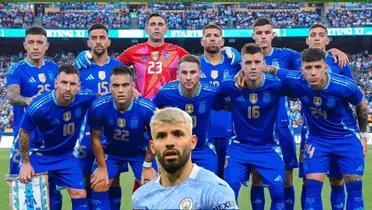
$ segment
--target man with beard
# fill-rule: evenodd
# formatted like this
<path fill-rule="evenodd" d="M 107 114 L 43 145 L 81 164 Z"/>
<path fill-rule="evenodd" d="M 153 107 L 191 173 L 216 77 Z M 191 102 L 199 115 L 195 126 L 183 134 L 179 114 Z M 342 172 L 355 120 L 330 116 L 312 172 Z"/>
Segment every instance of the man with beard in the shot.
<path fill-rule="evenodd" d="M 223 108 L 224 102 L 223 100 L 217 102 L 217 92 L 214 86 L 210 85 L 209 82 L 204 81 L 200 81 L 201 72 L 199 59 L 195 56 L 191 55 L 187 55 L 182 57 L 178 65 L 178 80 L 169 83 L 163 86 L 153 100 L 155 104 L 158 108 L 171 107 L 177 107 L 187 112 L 193 118 L 193 134 L 195 134 L 198 139 L 197 145 L 192 152 L 192 161 L 202 167 L 215 173 L 217 173 L 217 157 L 210 143 L 207 139 L 207 131 L 211 113 L 211 110 L 219 107 Z"/>
<path fill-rule="evenodd" d="M 101 97 L 93 103 L 90 110 L 88 119 L 91 130 L 92 146 L 96 159 L 93 170 L 94 171 L 91 177 L 92 197 L 92 209 L 112 209 L 109 200 L 109 188 L 114 178 L 119 176 L 125 166 L 129 163 L 135 176 L 136 180 L 141 180 L 141 172 L 147 169 L 153 175 L 148 179 L 154 179 L 157 173 L 152 167 L 153 156 L 148 148 L 148 144 L 150 133 L 149 122 L 156 108 L 150 100 L 142 97 L 133 98 L 134 86 L 134 78 L 133 71 L 128 67 L 120 66 L 112 69 L 110 79 L 110 94 Z M 102 145 L 102 135 L 106 140 L 104 149 Z M 149 163 L 147 167 L 144 163 Z"/>
<path fill-rule="evenodd" d="M 222 36 L 222 29 L 217 25 L 211 24 L 205 26 L 203 29 L 203 37 L 201 40 L 201 44 L 204 49 L 204 55 L 199 56 L 202 72 L 201 79 L 208 82 L 215 86 L 219 86 L 222 81 L 232 78 L 240 69 L 240 53 L 236 50 L 232 48 L 236 55 L 236 59 L 233 63 L 227 58 L 226 54 L 222 53 L 222 48 L 224 45 L 224 40 Z M 229 140 L 233 135 L 231 113 L 223 110 L 217 111 L 212 109 L 209 123 L 208 136 L 208 140 L 213 143 L 217 154 L 218 162 L 218 169 L 217 173 L 219 177 L 223 178 L 223 174 L 225 159 L 227 145 Z"/>
<path fill-rule="evenodd" d="M 21 158 L 22 164 L 19 179 L 22 183 L 28 183 L 35 173 L 39 173 L 48 172 L 49 178 L 54 180 L 57 185 L 66 187 L 71 198 L 72 204 L 72 209 L 89 209 L 87 204 L 85 187 L 83 174 L 79 169 L 79 164 L 73 154 L 74 147 L 76 143 L 80 130 L 83 125 L 85 114 L 91 103 L 95 98 L 95 94 L 88 90 L 80 90 L 79 72 L 73 65 L 63 65 L 60 68 L 54 84 L 55 88 L 52 92 L 46 92 L 34 100 L 29 106 L 22 119 L 20 131 L 20 138 Z M 32 138 L 29 134 L 35 130 L 39 131 L 42 141 Z"/>
<path fill-rule="evenodd" d="M 115 58 L 109 57 L 108 52 L 111 42 L 108 36 L 108 28 L 102 24 L 96 23 L 91 26 L 88 31 L 89 37 L 87 44 L 90 49 L 90 53 L 92 57 L 92 64 L 88 67 L 80 69 L 80 75 L 81 87 L 90 90 L 98 95 L 104 95 L 109 93 L 109 76 L 112 69 L 117 66 L 122 66 L 123 64 Z M 90 201 L 90 194 L 91 190 L 89 184 L 90 183 L 89 178 L 92 173 L 92 168 L 94 160 L 94 156 L 90 140 L 90 131 L 89 126 L 84 125 L 85 130 L 81 134 L 78 141 L 79 157 L 80 164 L 84 175 L 86 177 L 88 201 Z M 111 209 L 120 209 L 121 197 L 121 187 L 118 179 L 115 181 L 110 189 L 110 200 L 112 207 Z M 123 172 L 127 171 L 127 167 L 123 167 Z"/>
<path fill-rule="evenodd" d="M 238 209 L 233 192 L 226 182 L 219 178 L 214 174 L 192 163 L 191 158 L 191 150 L 195 148 L 197 143 L 197 138 L 192 133 L 193 122 L 191 116 L 187 113 L 177 108 L 165 108 L 157 111 L 150 121 L 151 134 L 150 149 L 157 157 L 159 164 L 160 175 L 161 176 L 141 187 L 133 194 L 132 201 L 132 208 L 135 209 Z"/>

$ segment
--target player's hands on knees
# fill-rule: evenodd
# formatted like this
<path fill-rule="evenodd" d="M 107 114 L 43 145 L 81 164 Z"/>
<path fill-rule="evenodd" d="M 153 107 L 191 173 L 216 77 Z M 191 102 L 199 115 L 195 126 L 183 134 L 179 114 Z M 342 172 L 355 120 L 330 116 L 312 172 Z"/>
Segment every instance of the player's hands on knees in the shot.
<path fill-rule="evenodd" d="M 152 180 L 153 178 L 154 180 L 157 176 L 158 175 L 154 168 L 150 167 L 152 168 L 147 168 L 143 167 L 142 169 L 141 176 L 141 185 L 143 185 Z"/>
<path fill-rule="evenodd" d="M 30 162 L 26 163 L 22 163 L 22 165 L 21 170 L 19 175 L 19 179 L 21 183 L 27 183 L 31 181 L 32 176 L 36 175 L 35 174 L 34 170 Z"/>
<path fill-rule="evenodd" d="M 86 50 L 87 51 L 83 51 L 78 54 L 73 65 L 79 70 L 83 68 L 86 68 L 92 65 L 92 60 L 91 62 L 92 57 L 92 53 L 91 55 L 90 51 Z"/>
<path fill-rule="evenodd" d="M 90 185 L 91 183 L 91 188 L 95 191 L 106 191 L 103 189 L 108 189 L 109 187 L 110 182 L 108 176 L 107 168 L 102 168 L 98 167 L 93 173 L 90 180 L 91 180 Z"/>
<path fill-rule="evenodd" d="M 336 48 L 331 48 L 329 51 L 332 55 L 335 63 L 336 61 L 338 65 L 342 68 L 346 66 L 349 62 L 349 60 L 346 54 L 338 49 Z"/>
<path fill-rule="evenodd" d="M 241 69 L 234 77 L 235 83 L 238 88 L 243 89 L 245 85 L 245 76 L 243 71 Z"/>

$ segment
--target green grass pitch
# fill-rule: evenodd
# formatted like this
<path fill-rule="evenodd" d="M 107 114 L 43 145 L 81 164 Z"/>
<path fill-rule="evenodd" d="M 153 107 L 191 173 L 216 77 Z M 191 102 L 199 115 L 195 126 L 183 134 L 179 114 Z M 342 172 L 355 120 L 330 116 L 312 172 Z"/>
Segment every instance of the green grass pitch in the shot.
<path fill-rule="evenodd" d="M 0 172 L 3 176 L 2 181 L 0 181 L 0 196 L 0 203 L 1 209 L 6 209 L 9 203 L 9 189 L 8 185 L 5 181 L 4 176 L 8 171 L 8 167 L 9 149 L 0 149 Z M 365 172 L 363 180 L 365 209 L 372 209 L 372 147 L 367 154 L 365 165 Z M 131 209 L 131 191 L 133 184 L 133 177 L 131 173 L 121 174 L 122 194 L 122 209 L 124 210 Z M 250 208 L 249 193 L 249 188 L 245 187 L 242 187 L 240 192 L 239 201 L 240 209 L 247 210 L 252 209 Z M 295 179 L 296 201 L 296 205 L 295 209 L 300 209 L 300 193 L 302 180 L 297 177 L 297 170 L 295 170 Z M 331 209 L 329 203 L 329 193 L 330 191 L 328 182 L 325 182 L 323 189 L 323 201 L 324 209 Z M 71 203 L 65 190 L 64 189 L 63 196 L 63 209 L 66 210 L 71 209 Z M 266 189 L 266 209 L 269 209 L 270 199 Z"/>

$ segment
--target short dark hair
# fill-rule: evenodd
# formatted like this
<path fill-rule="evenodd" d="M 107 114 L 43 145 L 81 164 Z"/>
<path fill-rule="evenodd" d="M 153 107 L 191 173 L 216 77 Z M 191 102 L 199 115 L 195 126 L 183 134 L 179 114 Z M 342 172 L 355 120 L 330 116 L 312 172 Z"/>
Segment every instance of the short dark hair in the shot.
<path fill-rule="evenodd" d="M 147 17 L 146 21 L 146 25 L 148 25 L 149 21 L 152 17 L 159 17 L 163 19 L 166 25 L 167 23 L 167 21 L 164 16 L 163 16 L 158 12 L 154 12 L 152 13 Z"/>
<path fill-rule="evenodd" d="M 323 28 L 326 32 L 328 35 L 328 31 L 326 26 L 321 23 L 317 23 L 313 24 L 309 29 L 309 33 L 312 29 L 317 28 Z"/>
<path fill-rule="evenodd" d="M 263 54 L 263 52 L 262 48 L 258 45 L 254 43 L 247 43 L 249 44 L 245 44 L 242 48 L 241 51 L 241 55 L 248 54 L 254 54 L 259 53 Z"/>
<path fill-rule="evenodd" d="M 256 19 L 253 24 L 253 29 L 254 31 L 255 27 L 260 26 L 269 25 L 273 26 L 272 22 L 270 21 L 271 20 L 265 17 L 261 17 L 261 18 Z"/>
<path fill-rule="evenodd" d="M 60 67 L 58 73 L 58 75 L 63 72 L 66 74 L 75 74 L 79 76 L 79 70 L 76 68 L 71 64 L 65 64 L 61 66 Z"/>
<path fill-rule="evenodd" d="M 219 26 L 215 24 L 209 24 L 205 26 L 204 26 L 202 30 L 204 36 L 204 34 L 206 29 L 218 29 L 219 30 L 221 35 L 222 35 L 222 28 Z"/>
<path fill-rule="evenodd" d="M 37 26 L 33 26 L 29 28 L 28 28 L 25 33 L 25 36 L 30 35 L 42 35 L 46 37 L 47 37 L 47 34 L 45 29 L 41 27 Z"/>
<path fill-rule="evenodd" d="M 184 56 L 179 60 L 178 65 L 178 67 L 181 63 L 186 62 L 196 63 L 198 66 L 200 71 L 201 69 L 201 64 L 199 58 L 197 56 L 190 54 Z"/>
<path fill-rule="evenodd" d="M 103 29 L 104 30 L 108 33 L 109 33 L 108 29 L 104 24 L 100 23 L 95 23 L 89 28 L 88 33 L 88 34 L 93 30 L 99 29 Z"/>
<path fill-rule="evenodd" d="M 317 48 L 306 48 L 301 54 L 301 61 L 304 62 L 312 62 L 324 60 L 325 62 L 326 58 L 326 54 L 325 51 Z"/>
<path fill-rule="evenodd" d="M 117 75 L 128 75 L 130 76 L 132 81 L 134 81 L 134 73 L 132 69 L 130 67 L 126 66 L 116 66 L 118 67 L 114 67 L 111 71 L 110 76 Z"/>

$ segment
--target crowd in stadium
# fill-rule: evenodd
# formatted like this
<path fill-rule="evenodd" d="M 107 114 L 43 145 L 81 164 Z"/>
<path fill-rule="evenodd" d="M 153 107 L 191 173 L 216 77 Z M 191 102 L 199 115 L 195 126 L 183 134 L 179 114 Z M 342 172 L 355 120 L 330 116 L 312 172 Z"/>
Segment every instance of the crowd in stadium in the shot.
<path fill-rule="evenodd" d="M 92 21 L 106 23 L 111 29 L 128 29 L 131 17 L 138 17 L 139 24 L 134 28 L 143 28 L 145 19 L 150 12 L 158 11 L 167 17 L 170 29 L 200 29 L 207 23 L 216 23 L 225 28 L 250 28 L 254 19 L 264 16 L 269 17 L 277 28 L 305 28 L 310 26 L 315 21 L 320 20 L 320 14 L 312 7 L 306 10 L 303 3 L 261 3 L 243 4 L 239 7 L 237 4 L 225 5 L 210 5 L 206 3 L 201 3 L 191 6 L 191 3 L 158 3 L 148 4 L 148 7 L 138 7 L 134 9 L 130 9 L 126 6 L 117 7 L 116 5 L 95 3 L 81 3 L 74 2 L 70 3 L 61 3 L 57 9 L 52 11 L 46 11 L 42 16 L 42 20 L 44 28 L 59 28 L 80 29 L 87 28 Z M 370 18 L 372 10 L 370 4 L 346 4 L 342 7 L 352 7 L 354 10 L 347 10 L 341 7 L 330 8 L 325 11 L 328 19 L 332 27 L 344 27 L 363 26 L 371 24 Z M 17 8 L 11 6 L 11 4 L 0 4 L 0 21 L 0 28 L 25 28 L 31 26 L 33 22 L 34 16 L 31 9 Z"/>
<path fill-rule="evenodd" d="M 350 59 L 351 61 L 350 65 L 354 77 L 364 92 L 369 103 L 369 113 L 372 113 L 372 61 L 370 55 L 363 53 L 351 55 Z M 13 115 L 11 110 L 11 106 L 6 99 L 5 84 L 4 77 L 5 79 L 5 74 L 8 69 L 10 65 L 16 62 L 25 57 L 25 53 L 20 53 L 12 56 L 1 54 L 0 57 L 0 107 L 2 111 L 0 113 L 0 131 L 2 131 L 6 128 L 10 128 L 12 123 Z M 66 63 L 71 63 L 71 61 L 75 59 L 75 54 L 73 52 L 49 54 L 49 58 L 54 61 L 60 65 Z M 297 125 L 301 124 L 299 113 L 300 107 L 296 106 L 292 109 L 291 117 Z M 112 56 L 117 56 L 120 52 L 114 52 Z"/>

